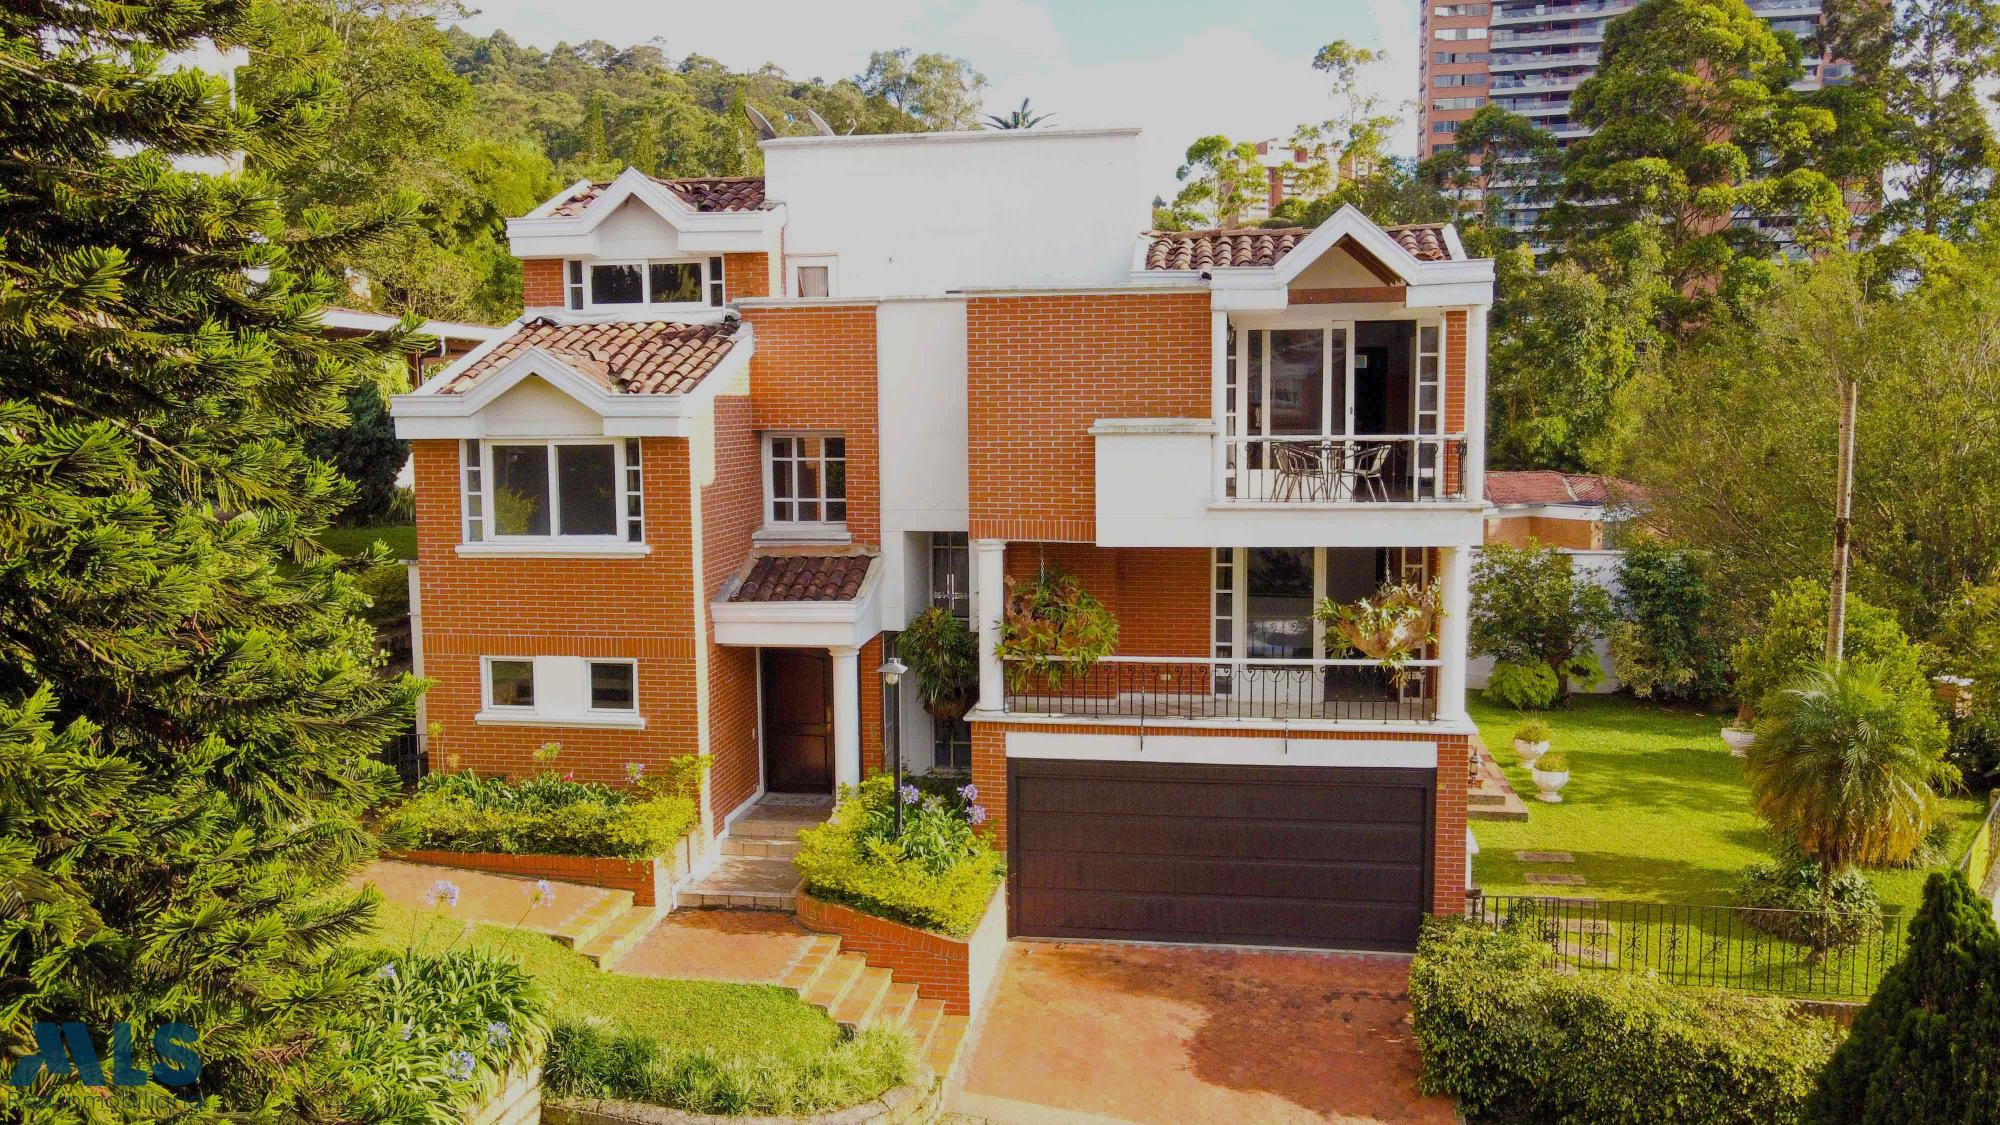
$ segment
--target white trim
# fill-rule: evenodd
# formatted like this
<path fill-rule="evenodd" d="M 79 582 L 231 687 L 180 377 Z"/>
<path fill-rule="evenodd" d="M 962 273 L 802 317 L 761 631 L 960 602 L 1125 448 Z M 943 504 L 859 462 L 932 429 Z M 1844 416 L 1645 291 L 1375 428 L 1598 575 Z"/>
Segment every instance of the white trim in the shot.
<path fill-rule="evenodd" d="M 518 726 L 641 729 L 646 728 L 646 720 L 640 715 L 619 715 L 601 712 L 554 715 L 539 712 L 519 713 L 519 709 L 480 710 L 474 716 L 475 723 L 482 725 L 511 725 Z"/>
<path fill-rule="evenodd" d="M 477 444 L 480 459 L 482 540 L 477 542 L 499 547 L 556 545 L 600 549 L 633 543 L 627 538 L 631 497 L 628 488 L 627 439 L 604 437 L 574 437 L 554 438 L 502 437 L 481 439 Z M 562 513 L 558 449 L 571 446 L 608 447 L 613 451 L 611 490 L 615 498 L 613 532 L 592 534 L 565 533 L 561 529 Z M 503 534 L 497 530 L 496 475 L 492 453 L 495 446 L 524 448 L 538 446 L 545 449 L 546 486 L 549 532 L 542 534 Z"/>
<path fill-rule="evenodd" d="M 468 558 L 627 558 L 645 557 L 653 553 L 650 544 L 626 542 L 610 543 L 541 541 L 531 540 L 492 542 L 461 542 L 454 547 L 457 556 Z"/>
<path fill-rule="evenodd" d="M 512 715 L 523 715 L 532 716 L 536 714 L 534 703 L 523 705 L 498 705 L 493 702 L 492 690 L 492 665 L 499 661 L 527 664 L 530 672 L 530 693 L 532 698 L 535 685 L 535 657 L 506 654 L 492 654 L 479 656 L 479 665 L 481 696 L 481 714 Z"/>
<path fill-rule="evenodd" d="M 1042 128 L 1031 130 L 993 130 L 989 129 L 940 132 L 788 137 L 773 138 L 759 142 L 760 149 L 836 146 L 922 145 L 969 143 L 1029 142 L 1065 139 L 1137 138 L 1142 132 L 1138 127 L 1078 127 L 1074 128 Z"/>
<path fill-rule="evenodd" d="M 785 501 L 795 506 L 801 503 L 818 503 L 823 516 L 828 504 L 837 501 L 843 505 L 843 513 L 847 512 L 846 471 L 848 462 L 844 431 L 803 429 L 770 429 L 759 434 L 763 505 L 760 528 L 753 536 L 753 541 L 764 542 L 795 540 L 806 542 L 843 542 L 849 539 L 845 516 L 840 520 L 778 520 L 773 513 L 778 500 L 773 493 L 773 442 L 777 439 L 818 439 L 821 443 L 821 453 L 809 462 L 795 451 L 785 459 L 791 464 L 815 463 L 819 470 L 819 497 L 807 501 L 797 495 L 796 470 L 793 483 L 794 495 Z M 825 451 L 825 442 L 831 438 L 843 441 L 843 451 L 838 459 L 842 467 L 842 494 L 836 498 L 829 495 L 826 467 L 832 459 Z"/>
<path fill-rule="evenodd" d="M 377 332 L 390 330 L 401 326 L 402 318 L 398 316 L 330 306 L 320 312 L 321 327 L 346 330 Z M 417 334 L 441 340 L 469 340 L 483 342 L 500 338 L 508 333 L 508 327 L 442 320 L 426 320 L 416 328 Z"/>
<path fill-rule="evenodd" d="M 1430 737 L 1478 734 L 1478 728 L 1469 720 L 1398 721 L 1320 720 L 1253 718 L 1143 718 L 1127 716 L 1032 715 L 980 708 L 967 714 L 968 722 L 985 722 L 1005 726 L 1046 726 L 1135 727 L 1158 728 L 1163 735 L 1178 729 L 1213 730 L 1266 736 L 1291 731 L 1415 734 Z"/>
<path fill-rule="evenodd" d="M 617 718 L 638 719 L 640 715 L 638 661 L 634 658 L 602 657 L 584 657 L 583 661 L 585 666 L 586 715 L 593 718 L 612 719 Z M 594 689 L 590 680 L 593 666 L 598 664 L 613 665 L 622 665 L 630 669 L 632 676 L 632 705 L 627 708 L 599 708 L 588 698 Z"/>
<path fill-rule="evenodd" d="M 734 646 L 818 648 L 860 647 L 882 631 L 878 593 L 884 568 L 880 556 L 870 556 L 870 565 L 853 599 L 842 601 L 738 602 L 729 600 L 741 584 L 741 576 L 731 577 L 709 603 L 713 640 L 718 644 Z"/>
<path fill-rule="evenodd" d="M 852 537 L 845 524 L 775 524 L 767 523 L 752 534 L 752 542 L 759 546 L 774 546 L 792 544 L 825 546 L 851 544 Z"/>
<path fill-rule="evenodd" d="M 711 259 L 721 259 L 721 254 L 700 254 L 641 258 L 570 258 L 564 260 L 565 307 L 571 312 L 603 314 L 610 313 L 625 317 L 642 316 L 651 319 L 675 319 L 691 314 L 706 312 L 721 315 L 725 305 L 711 303 L 708 298 L 713 284 L 722 279 L 711 275 Z M 699 299 L 692 302 L 657 302 L 652 300 L 651 269 L 653 265 L 694 265 L 698 272 Z M 642 300 L 636 302 L 599 302 L 595 296 L 595 270 L 606 267 L 635 267 L 639 270 Z M 568 272 L 572 263 L 580 263 L 582 268 L 582 308 L 568 307 Z"/>
<path fill-rule="evenodd" d="M 1066 734 L 1008 731 L 1004 740 L 1005 757 L 1012 758 L 1249 766 L 1265 765 L 1307 767 L 1437 769 L 1439 745 L 1433 741 L 1374 739 L 1291 739 L 1282 734 L 1257 734 L 1238 737 L 1159 734 Z"/>
<path fill-rule="evenodd" d="M 786 257 L 786 291 L 793 300 L 811 301 L 832 300 L 840 295 L 838 255 L 834 253 L 802 253 L 794 254 L 787 252 Z M 820 297 L 805 297 L 800 294 L 799 271 L 801 267 L 823 267 L 827 269 L 827 293 Z"/>

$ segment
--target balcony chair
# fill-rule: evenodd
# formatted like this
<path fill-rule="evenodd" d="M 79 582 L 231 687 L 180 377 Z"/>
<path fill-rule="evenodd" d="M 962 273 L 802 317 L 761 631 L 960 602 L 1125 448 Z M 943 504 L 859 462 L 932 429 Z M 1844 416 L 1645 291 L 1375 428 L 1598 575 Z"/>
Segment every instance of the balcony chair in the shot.
<path fill-rule="evenodd" d="M 1348 499 L 1359 499 L 1364 489 L 1370 501 L 1382 502 L 1389 499 L 1386 469 L 1387 462 L 1394 448 L 1394 444 L 1387 442 L 1369 443 L 1341 472 L 1346 484 L 1345 492 Z"/>
<path fill-rule="evenodd" d="M 1328 479 L 1323 458 L 1317 451 L 1293 442 L 1273 441 L 1270 445 L 1270 462 L 1275 476 L 1274 499 L 1280 501 L 1325 499 Z"/>

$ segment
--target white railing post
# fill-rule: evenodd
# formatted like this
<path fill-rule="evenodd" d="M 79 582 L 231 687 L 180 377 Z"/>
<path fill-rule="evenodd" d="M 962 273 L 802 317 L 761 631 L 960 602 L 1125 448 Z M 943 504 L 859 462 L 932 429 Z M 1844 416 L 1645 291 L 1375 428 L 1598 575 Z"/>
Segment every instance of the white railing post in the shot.
<path fill-rule="evenodd" d="M 1469 656 L 1469 547 L 1440 548 L 1441 564 L 1438 580 L 1441 584 L 1440 666 L 1438 671 L 1437 718 L 1442 721 L 1465 720 L 1466 667 Z"/>
<path fill-rule="evenodd" d="M 1216 426 L 1216 438 L 1212 446 L 1211 485 L 1211 502 L 1219 502 L 1227 496 L 1227 453 L 1231 437 L 1226 401 L 1228 316 L 1226 312 L 1217 309 L 1211 315 L 1211 415 Z M 1242 454 L 1238 452 L 1237 461 L 1240 467 Z"/>
<path fill-rule="evenodd" d="M 998 653 L 1001 620 L 1004 609 L 1005 577 L 1004 564 L 1005 540 L 981 539 L 972 542 L 979 656 L 979 686 L 978 707 L 981 711 L 996 712 L 1003 710 L 1005 703 L 1003 669 Z"/>

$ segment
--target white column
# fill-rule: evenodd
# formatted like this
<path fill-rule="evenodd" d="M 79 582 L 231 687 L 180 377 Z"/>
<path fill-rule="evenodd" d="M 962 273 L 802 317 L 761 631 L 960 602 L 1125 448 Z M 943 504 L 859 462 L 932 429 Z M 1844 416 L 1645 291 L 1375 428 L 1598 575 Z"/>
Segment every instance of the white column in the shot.
<path fill-rule="evenodd" d="M 1212 311 L 1211 342 L 1211 419 L 1217 430 L 1211 445 L 1211 502 L 1219 502 L 1227 495 L 1226 474 L 1226 446 L 1229 435 L 1226 402 L 1228 315 L 1224 310 Z"/>
<path fill-rule="evenodd" d="M 851 646 L 831 647 L 834 762 L 835 787 L 857 785 L 861 781 L 859 648 Z"/>
<path fill-rule="evenodd" d="M 1468 444 L 1464 461 L 1465 495 L 1468 500 L 1484 500 L 1484 480 L 1486 456 L 1488 324 L 1489 306 L 1479 305 L 1469 309 L 1467 319 L 1466 359 L 1464 381 L 1465 409 L 1465 430 Z"/>
<path fill-rule="evenodd" d="M 997 654 L 1004 603 L 1005 582 L 1004 565 L 1005 540 L 980 539 L 972 543 L 976 626 L 978 631 L 979 683 L 978 710 L 996 712 L 1004 709 L 1005 702 L 1002 664 Z"/>
<path fill-rule="evenodd" d="M 1466 670 L 1469 652 L 1469 547 L 1449 547 L 1440 549 L 1440 572 L 1437 578 L 1441 584 L 1440 661 L 1437 698 L 1438 720 L 1464 720 L 1467 716 L 1465 704 Z"/>

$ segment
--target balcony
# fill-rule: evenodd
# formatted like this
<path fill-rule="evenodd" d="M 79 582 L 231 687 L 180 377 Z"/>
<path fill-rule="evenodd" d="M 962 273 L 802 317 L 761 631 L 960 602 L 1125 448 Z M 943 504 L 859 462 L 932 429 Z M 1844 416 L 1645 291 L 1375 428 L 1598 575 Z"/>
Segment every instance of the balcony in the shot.
<path fill-rule="evenodd" d="M 1464 462 L 1466 443 L 1462 436 L 1360 434 L 1226 438 L 1226 497 L 1233 501 L 1263 504 L 1407 503 L 1464 499 Z"/>
<path fill-rule="evenodd" d="M 1594 67 L 1600 61 L 1601 55 L 1599 51 L 1549 51 L 1507 50 L 1495 52 L 1489 65 L 1491 73 L 1498 74 L 1507 72 L 1560 67 Z"/>
<path fill-rule="evenodd" d="M 1004 700 L 1008 714 L 1062 719 L 1209 720 L 1264 720 L 1330 722 L 1430 722 L 1436 718 L 1440 660 L 1411 661 L 1397 677 L 1371 659 L 1273 659 L 1243 660 L 1113 656 L 1101 660 L 1070 682 L 1009 687 Z"/>

